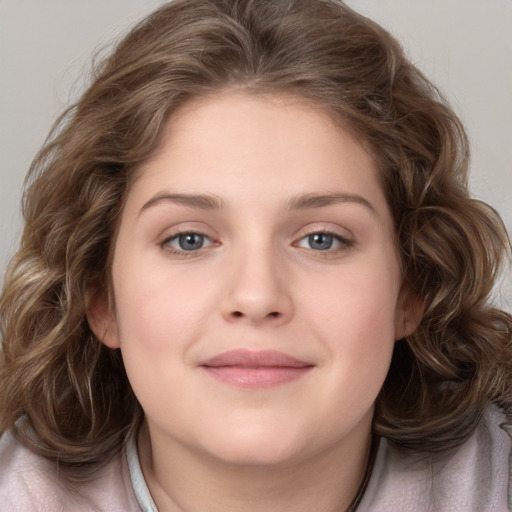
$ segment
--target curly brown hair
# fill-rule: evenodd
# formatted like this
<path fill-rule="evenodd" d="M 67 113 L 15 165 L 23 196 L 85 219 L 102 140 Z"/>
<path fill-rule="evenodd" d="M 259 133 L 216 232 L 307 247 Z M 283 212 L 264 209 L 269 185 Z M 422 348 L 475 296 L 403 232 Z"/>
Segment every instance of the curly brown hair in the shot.
<path fill-rule="evenodd" d="M 491 207 L 470 197 L 467 189 L 468 143 L 462 126 L 439 92 L 405 57 L 400 45 L 382 28 L 336 0 L 176 0 L 161 7 L 132 30 L 97 68 L 91 85 L 78 102 L 62 115 L 30 169 L 23 205 L 25 227 L 19 248 L 9 265 L 0 302 L 0 326 L 3 343 L 0 370 L 0 431 L 11 429 L 22 442 L 37 453 L 70 465 L 105 461 L 120 448 L 128 430 L 138 427 L 143 412 L 131 389 L 119 351 L 109 349 L 94 336 L 86 320 L 90 295 L 111 290 L 110 263 L 120 214 L 134 174 L 156 149 L 163 124 L 173 111 L 188 100 L 234 85 L 254 93 L 283 91 L 320 105 L 371 147 L 394 218 L 402 264 L 404 284 L 411 298 L 424 304 L 424 317 L 415 333 L 397 342 L 389 374 L 377 401 L 374 432 L 415 451 L 446 451 L 459 445 L 471 434 L 489 401 L 511 409 L 512 316 L 492 306 L 489 296 L 510 243 L 501 219 Z"/>

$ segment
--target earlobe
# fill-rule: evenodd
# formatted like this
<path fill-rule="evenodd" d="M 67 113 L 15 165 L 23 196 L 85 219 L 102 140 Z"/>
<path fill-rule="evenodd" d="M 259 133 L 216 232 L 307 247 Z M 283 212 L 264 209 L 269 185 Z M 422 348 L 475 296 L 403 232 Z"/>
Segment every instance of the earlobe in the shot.
<path fill-rule="evenodd" d="M 120 347 L 117 324 L 110 302 L 106 293 L 93 292 L 87 297 L 87 317 L 90 328 L 97 338 L 105 345 L 110 348 L 115 349 Z"/>
<path fill-rule="evenodd" d="M 410 335 L 417 329 L 422 319 L 424 311 L 424 303 L 422 299 L 411 293 L 402 290 L 398 301 L 395 322 L 395 340 L 398 340 Z"/>

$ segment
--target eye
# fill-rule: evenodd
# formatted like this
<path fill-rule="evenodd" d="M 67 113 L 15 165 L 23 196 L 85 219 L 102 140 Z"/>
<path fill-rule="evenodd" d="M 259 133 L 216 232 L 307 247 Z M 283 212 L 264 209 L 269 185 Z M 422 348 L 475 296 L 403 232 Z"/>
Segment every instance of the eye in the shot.
<path fill-rule="evenodd" d="M 161 245 L 170 247 L 177 252 L 191 252 L 199 250 L 211 245 L 213 243 L 211 239 L 205 235 L 194 232 L 183 232 L 166 239 Z"/>
<path fill-rule="evenodd" d="M 342 250 L 351 246 L 353 242 L 333 233 L 325 232 L 314 232 L 300 239 L 296 245 L 303 248 L 311 249 L 315 251 L 333 251 Z"/>

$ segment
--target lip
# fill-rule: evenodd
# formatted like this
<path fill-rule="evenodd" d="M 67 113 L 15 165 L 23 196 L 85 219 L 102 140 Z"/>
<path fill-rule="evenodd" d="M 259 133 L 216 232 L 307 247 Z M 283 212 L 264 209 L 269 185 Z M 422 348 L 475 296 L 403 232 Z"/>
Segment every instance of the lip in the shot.
<path fill-rule="evenodd" d="M 263 350 L 257 351 L 245 349 L 235 349 L 220 354 L 204 361 L 199 364 L 201 368 L 214 378 L 224 383 L 239 387 L 256 389 L 261 388 L 267 388 L 282 385 L 301 378 L 315 366 L 308 362 L 300 360 L 289 355 L 275 350 Z"/>

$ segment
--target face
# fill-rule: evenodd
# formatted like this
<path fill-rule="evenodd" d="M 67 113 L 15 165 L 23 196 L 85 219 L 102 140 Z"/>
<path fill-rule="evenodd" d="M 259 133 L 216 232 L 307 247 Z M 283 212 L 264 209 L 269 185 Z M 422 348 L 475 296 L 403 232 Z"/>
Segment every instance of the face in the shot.
<path fill-rule="evenodd" d="M 333 453 L 368 441 L 375 399 L 386 377 L 395 340 L 403 336 L 410 322 L 400 302 L 400 271 L 391 218 L 373 160 L 361 144 L 318 109 L 304 105 L 304 101 L 286 96 L 256 96 L 225 92 L 187 104 L 170 118 L 157 153 L 144 165 L 127 198 L 114 251 L 112 274 L 116 311 L 92 306 L 89 318 L 92 328 L 110 348 L 120 347 L 130 382 L 143 408 L 153 446 L 176 447 L 237 464 L 274 464 L 302 460 L 326 452 Z"/>

